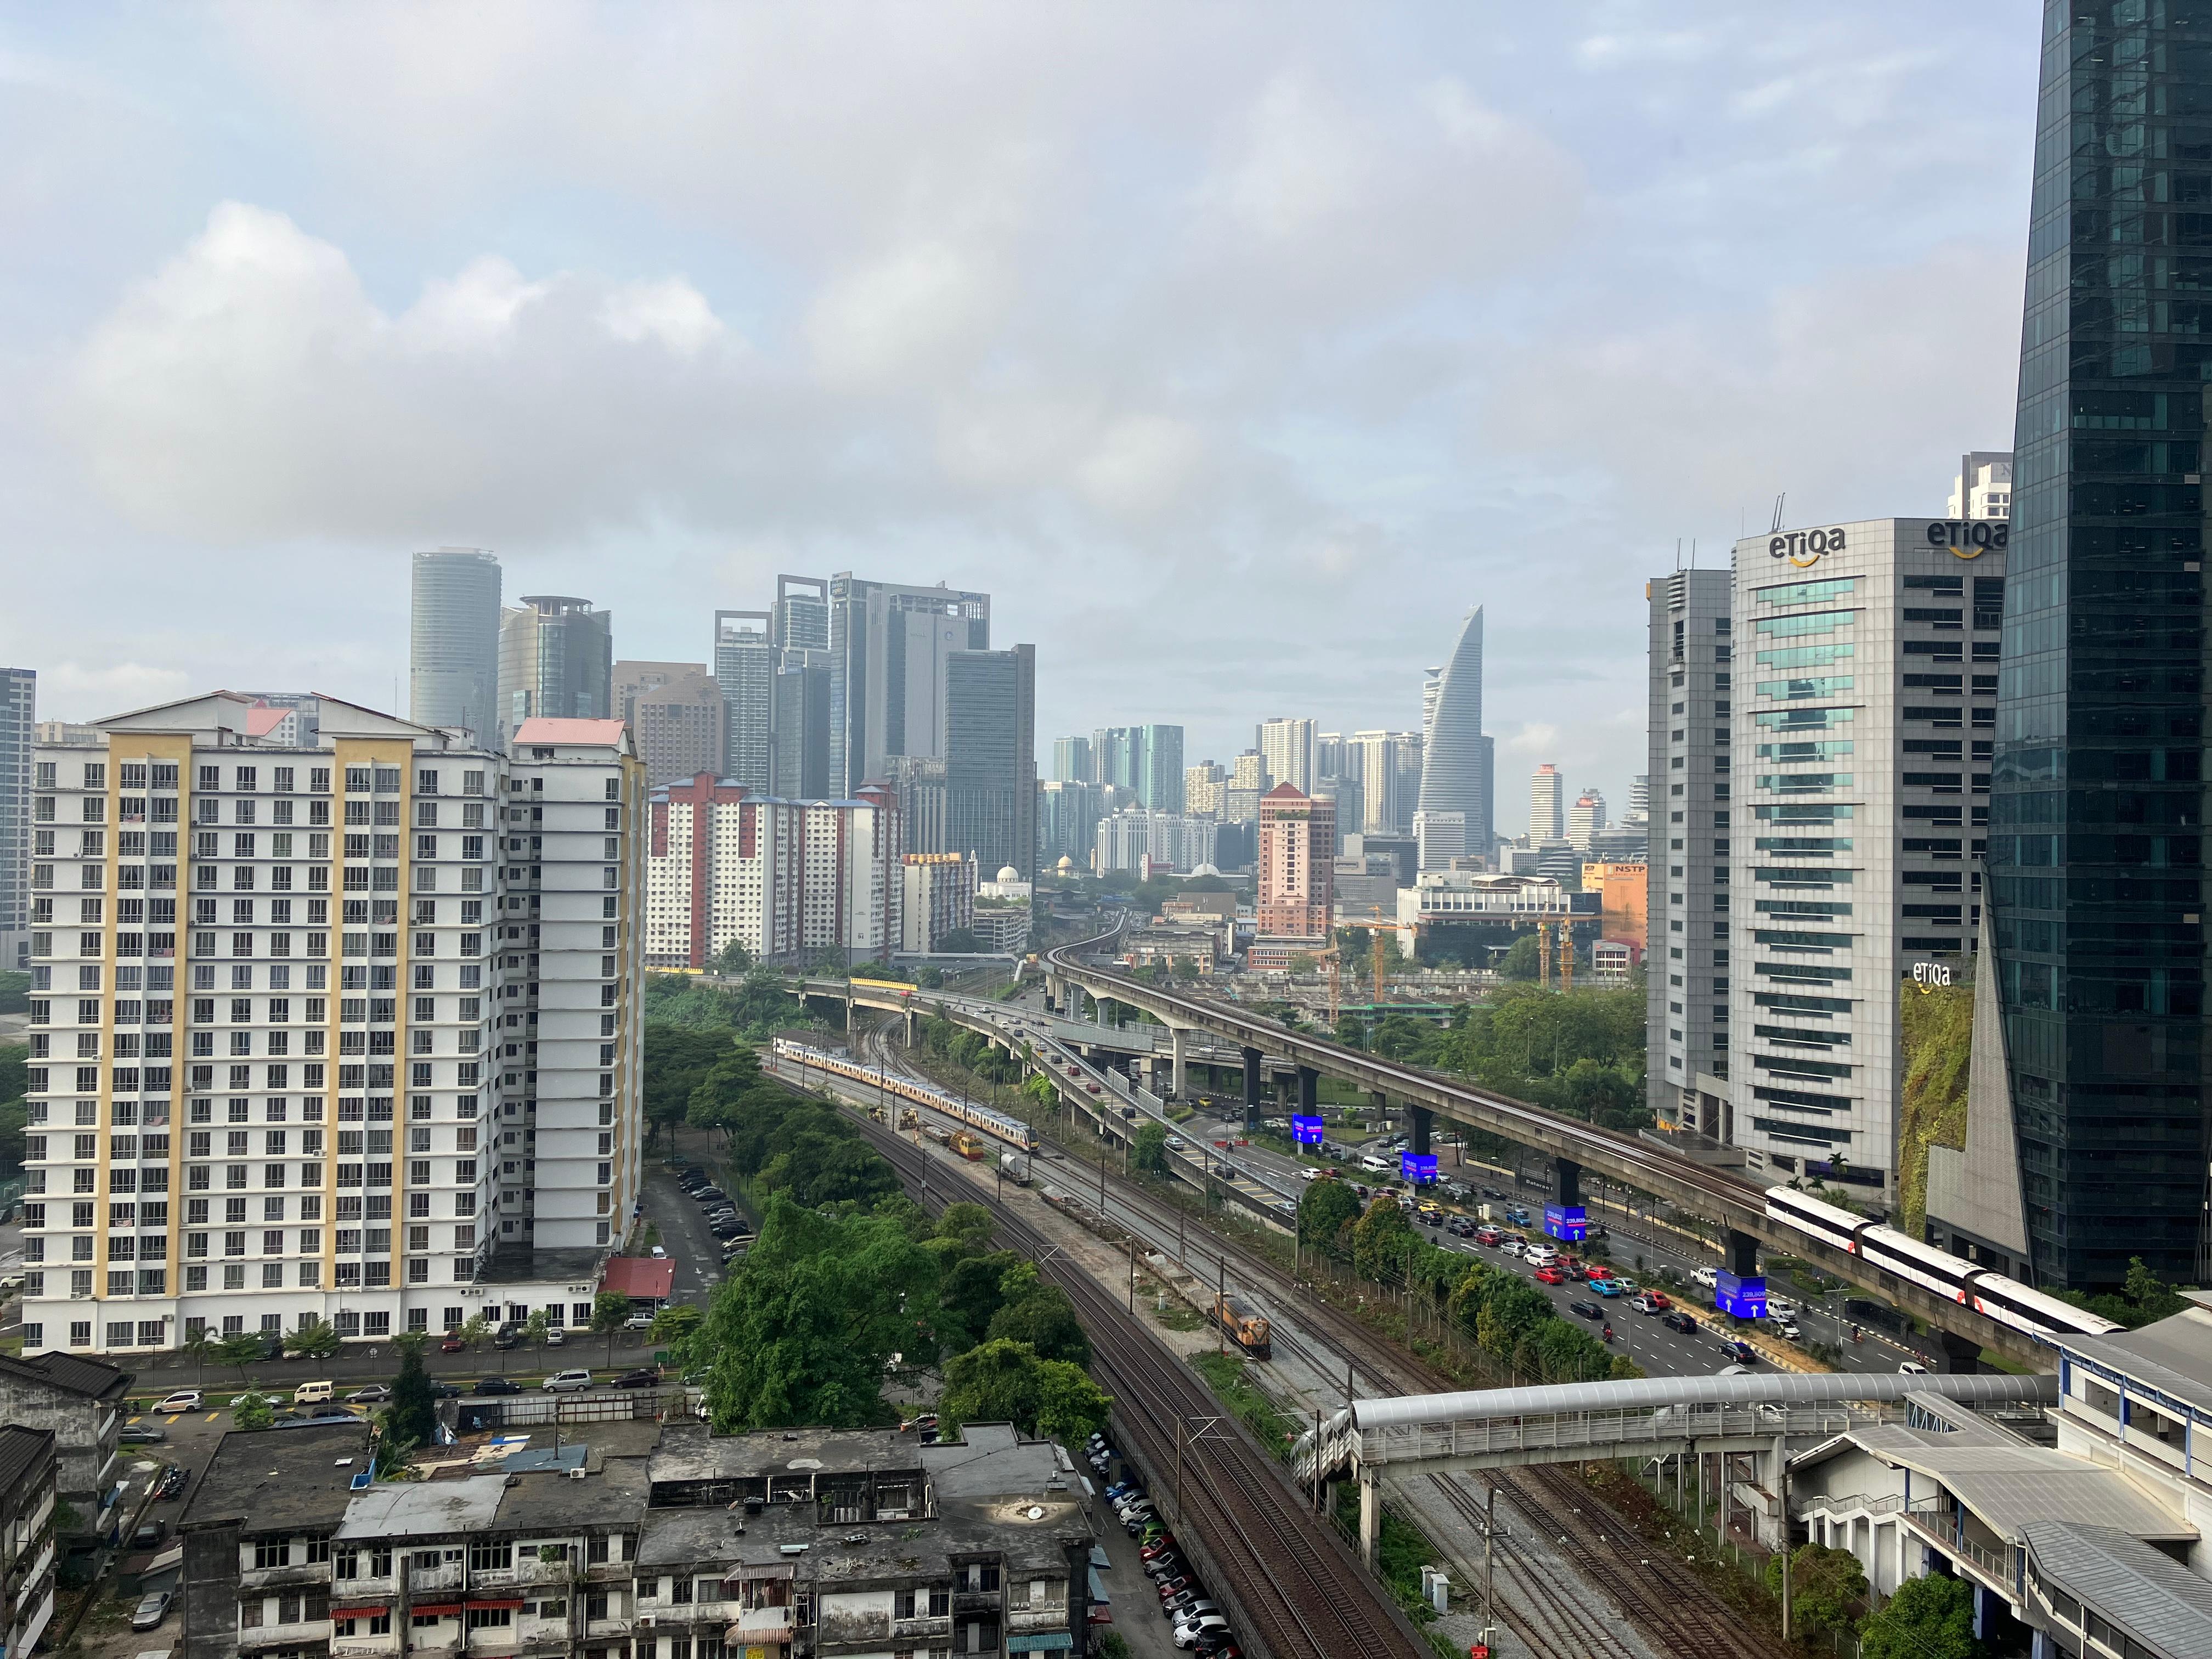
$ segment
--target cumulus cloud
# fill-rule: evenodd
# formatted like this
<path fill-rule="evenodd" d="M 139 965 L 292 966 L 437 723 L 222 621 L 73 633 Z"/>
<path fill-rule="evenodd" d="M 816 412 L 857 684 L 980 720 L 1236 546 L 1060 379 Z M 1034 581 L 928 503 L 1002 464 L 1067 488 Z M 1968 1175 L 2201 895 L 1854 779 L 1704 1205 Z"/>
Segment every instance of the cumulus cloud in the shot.
<path fill-rule="evenodd" d="M 1492 724 L 1516 763 L 1553 758 L 1611 793 L 1638 769 L 1644 577 L 1667 567 L 1678 534 L 1715 545 L 1784 487 L 1808 516 L 1899 509 L 1941 492 L 1948 456 L 2008 430 L 2035 33 L 1993 0 L 1932 14 L 1899 0 L 1782 17 L 1711 0 L 1658 15 L 1636 0 L 1478 18 L 1462 9 L 1030 5 L 976 0 L 922 8 L 611 8 L 572 0 L 440 7 L 167 13 L 125 40 L 0 22 L 0 230 L 23 255 L 0 319 L 0 483 L 16 541 L 47 550 L 0 622 L 0 659 L 137 665 L 198 684 L 237 679 L 236 663 L 383 702 L 404 652 L 404 555 L 416 544 L 493 545 L 514 574 L 611 607 L 624 654 L 696 658 L 713 606 L 758 603 L 778 568 L 956 582 L 994 591 L 999 636 L 1039 642 L 1041 728 L 1184 719 L 1194 757 L 1242 748 L 1257 713 L 1306 711 L 1345 729 L 1415 723 L 1421 675 L 1468 604 L 1488 606 Z M 183 578 L 209 550 L 268 580 L 216 594 Z M 155 603 L 121 618 L 67 577 L 87 566 Z M 149 700 L 54 667 L 49 700 Z"/>

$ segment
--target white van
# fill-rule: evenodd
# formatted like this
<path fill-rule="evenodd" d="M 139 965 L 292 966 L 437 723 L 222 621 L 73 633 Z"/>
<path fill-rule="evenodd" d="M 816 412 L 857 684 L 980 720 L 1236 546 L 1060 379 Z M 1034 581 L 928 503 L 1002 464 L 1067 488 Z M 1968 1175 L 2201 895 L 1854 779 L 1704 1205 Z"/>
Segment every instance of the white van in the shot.
<path fill-rule="evenodd" d="M 1522 1253 L 1533 1267 L 1555 1265 L 1559 1252 L 1553 1245 L 1532 1242 Z"/>
<path fill-rule="evenodd" d="M 296 1388 L 292 1401 L 295 1406 L 325 1403 L 334 1398 L 334 1383 L 330 1379 L 304 1382 Z"/>
<path fill-rule="evenodd" d="M 1384 1175 L 1391 1173 L 1392 1166 L 1386 1159 L 1378 1155 L 1370 1153 L 1363 1156 L 1360 1161 L 1362 1170 L 1371 1174 Z"/>

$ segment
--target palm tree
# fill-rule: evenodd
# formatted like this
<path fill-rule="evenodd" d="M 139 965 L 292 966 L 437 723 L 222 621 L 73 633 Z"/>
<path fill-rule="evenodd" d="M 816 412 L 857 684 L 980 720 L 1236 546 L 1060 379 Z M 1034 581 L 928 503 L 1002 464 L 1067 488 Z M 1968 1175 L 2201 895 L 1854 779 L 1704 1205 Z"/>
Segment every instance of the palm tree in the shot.
<path fill-rule="evenodd" d="M 219 1347 L 218 1340 L 204 1323 L 195 1323 L 179 1346 L 180 1353 L 191 1358 L 195 1365 L 195 1387 L 200 1386 L 204 1382 L 204 1366 L 205 1359 Z"/>

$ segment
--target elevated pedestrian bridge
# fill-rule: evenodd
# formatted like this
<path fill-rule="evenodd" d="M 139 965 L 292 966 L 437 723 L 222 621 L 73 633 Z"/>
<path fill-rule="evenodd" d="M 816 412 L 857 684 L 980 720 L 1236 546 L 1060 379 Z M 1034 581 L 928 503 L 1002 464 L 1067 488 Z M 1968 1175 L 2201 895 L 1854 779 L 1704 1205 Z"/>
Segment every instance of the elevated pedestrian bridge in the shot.
<path fill-rule="evenodd" d="M 2056 1401 L 2056 1378 L 2051 1376 L 1775 1374 L 1597 1382 L 1362 1400 L 1299 1438 L 1291 1462 L 1300 1480 L 1360 1479 L 1377 1474 L 1437 1473 L 1533 1463 L 1717 1449 L 1715 1442 L 1737 1439 L 1771 1446 L 1777 1437 L 1826 1437 L 1850 1426 L 1851 1404 L 1895 1401 L 1917 1392 L 1970 1401 Z"/>

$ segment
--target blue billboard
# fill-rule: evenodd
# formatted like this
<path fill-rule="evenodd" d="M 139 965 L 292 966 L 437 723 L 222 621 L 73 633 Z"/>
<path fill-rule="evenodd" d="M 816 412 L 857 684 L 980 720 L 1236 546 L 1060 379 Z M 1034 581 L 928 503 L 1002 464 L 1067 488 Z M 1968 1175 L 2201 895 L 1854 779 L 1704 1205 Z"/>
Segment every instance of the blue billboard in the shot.
<path fill-rule="evenodd" d="M 1740 1318 L 1755 1319 L 1766 1317 L 1766 1291 L 1763 1277 L 1740 1276 L 1723 1272 L 1717 1275 L 1716 1302 L 1721 1311 Z"/>
<path fill-rule="evenodd" d="M 1401 1174 L 1404 1179 L 1418 1186 L 1434 1184 L 1437 1179 L 1437 1157 L 1433 1154 L 1417 1154 L 1409 1150 L 1401 1152 Z"/>
<path fill-rule="evenodd" d="M 1318 1115 L 1294 1115 L 1291 1120 L 1295 1143 L 1301 1146 L 1321 1146 L 1324 1140 L 1323 1119 Z"/>
<path fill-rule="evenodd" d="M 1564 1242 L 1583 1242 L 1588 1234 L 1585 1206 L 1547 1204 L 1545 1207 L 1545 1231 L 1553 1238 Z"/>

